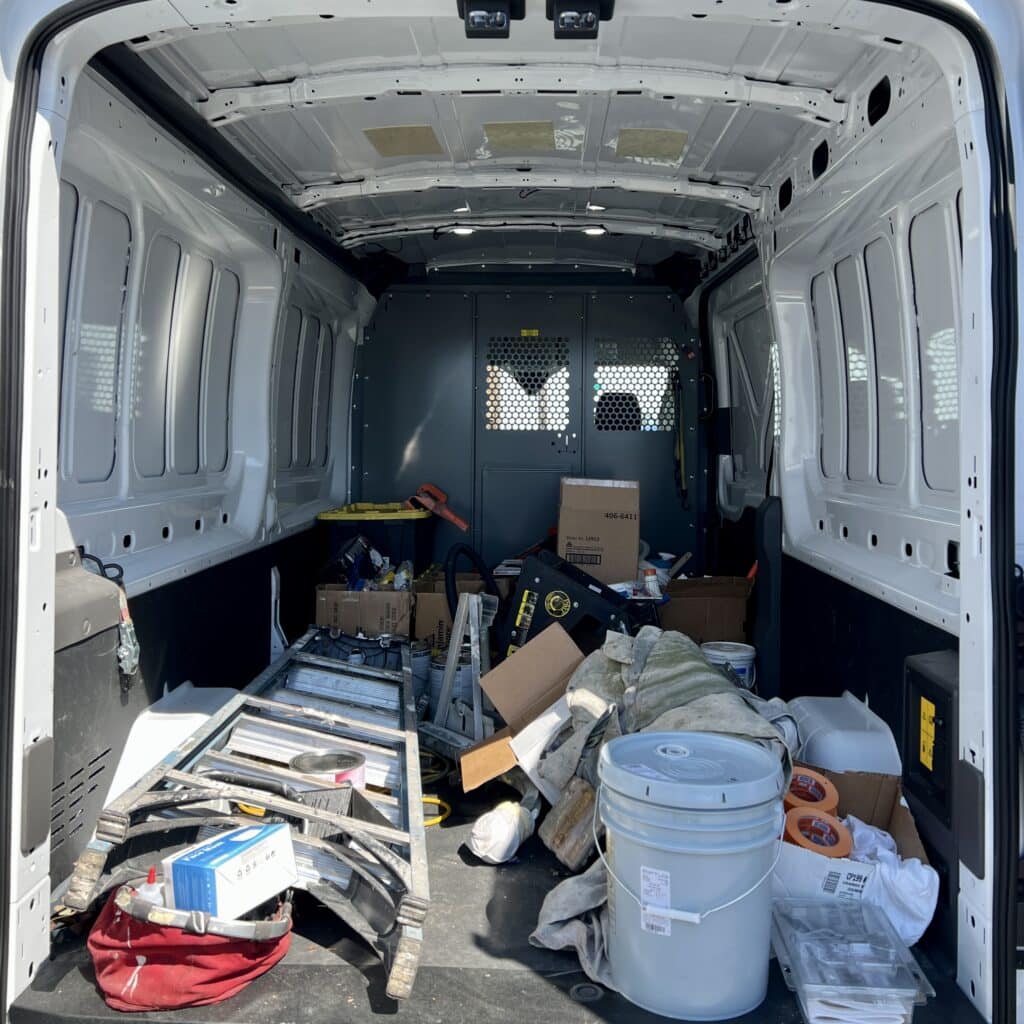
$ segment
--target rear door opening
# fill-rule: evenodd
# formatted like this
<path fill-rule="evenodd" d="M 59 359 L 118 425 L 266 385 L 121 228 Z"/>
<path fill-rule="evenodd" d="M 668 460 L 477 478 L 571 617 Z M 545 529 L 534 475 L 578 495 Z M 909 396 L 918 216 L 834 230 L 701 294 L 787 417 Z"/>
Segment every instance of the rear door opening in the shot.
<path fill-rule="evenodd" d="M 67 982 L 75 956 L 50 945 L 50 912 L 89 838 L 136 716 L 178 686 L 242 689 L 310 625 L 327 555 L 316 515 L 344 503 L 399 501 L 434 481 L 471 529 L 437 521 L 430 560 L 467 541 L 490 568 L 551 539 L 563 477 L 639 480 L 641 535 L 652 553 L 687 554 L 690 575 L 758 576 L 751 628 L 765 697 L 856 694 L 886 722 L 900 746 L 909 805 L 941 887 L 937 916 L 920 949 L 940 995 L 921 1018 L 1011 1020 L 1016 1010 L 1017 744 L 1015 677 L 1014 491 L 1017 294 L 1007 102 L 992 41 L 975 18 L 936 4 L 739 2 L 610 4 L 594 38 L 558 38 L 539 3 L 510 21 L 507 38 L 474 38 L 449 0 L 350 9 L 334 3 L 130 3 L 12 4 L 0 27 L 7 80 L 3 273 L 4 497 L 5 818 L 13 842 L 0 876 L 11 897 L 3 934 L 12 1020 L 79 1019 L 102 1007 L 93 989 Z M 434 894 L 456 914 L 461 885 L 472 886 L 447 954 L 437 923 L 420 981 L 466 1017 L 477 974 L 499 964 L 501 986 L 526 986 L 540 1020 L 589 1012 L 556 977 L 560 960 L 528 949 L 534 903 L 499 921 L 494 908 L 524 890 L 546 892 L 544 857 L 471 884 L 450 863 L 459 845 L 455 828 L 433 832 Z M 915 658 L 940 652 L 956 667 L 944 790 L 913 788 L 920 700 L 940 700 Z M 336 966 L 360 1020 L 377 998 L 313 919 L 304 953 L 280 969 L 290 1008 Z M 120 613 L 102 587 L 69 605 L 68 580 L 96 567 L 122 583 L 140 646 L 137 682 L 114 687 L 97 640 L 117 634 Z M 762 1014 L 798 1013 L 778 979 Z M 633 1012 L 609 993 L 606 1020 Z M 277 1013 L 255 996 L 247 1020 Z M 95 782 L 72 800 L 81 770 Z M 48 822 L 24 810 L 50 802 Z"/>

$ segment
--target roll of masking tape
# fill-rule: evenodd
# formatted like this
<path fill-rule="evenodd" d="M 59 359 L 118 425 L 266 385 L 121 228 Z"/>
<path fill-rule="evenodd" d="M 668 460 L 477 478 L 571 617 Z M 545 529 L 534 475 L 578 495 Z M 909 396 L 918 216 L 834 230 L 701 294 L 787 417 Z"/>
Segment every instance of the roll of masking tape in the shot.
<path fill-rule="evenodd" d="M 784 798 L 784 807 L 787 812 L 796 807 L 811 809 L 826 815 L 836 815 L 839 801 L 837 789 L 828 778 L 817 772 L 804 767 L 794 767 L 789 789 Z"/>
<path fill-rule="evenodd" d="M 785 841 L 829 858 L 841 858 L 849 856 L 852 850 L 852 837 L 850 831 L 837 818 L 810 808 L 797 807 L 787 812 L 785 824 Z"/>

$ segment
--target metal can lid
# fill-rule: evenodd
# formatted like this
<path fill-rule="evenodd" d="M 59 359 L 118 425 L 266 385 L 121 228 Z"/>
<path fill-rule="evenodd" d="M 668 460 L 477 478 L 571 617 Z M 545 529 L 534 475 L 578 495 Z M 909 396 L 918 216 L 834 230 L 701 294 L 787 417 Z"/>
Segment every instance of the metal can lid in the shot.
<path fill-rule="evenodd" d="M 289 768 L 294 771 L 305 774 L 328 772 L 340 772 L 351 771 L 359 768 L 365 764 L 365 757 L 361 753 L 346 751 L 317 751 L 298 754 L 289 761 Z"/>
<path fill-rule="evenodd" d="M 634 733 L 614 739 L 603 747 L 599 760 L 599 775 L 601 784 L 624 795 L 649 803 L 682 809 L 719 810 L 753 806 L 780 798 L 783 792 L 784 776 L 778 757 L 750 740 L 708 733 L 686 732 Z"/>

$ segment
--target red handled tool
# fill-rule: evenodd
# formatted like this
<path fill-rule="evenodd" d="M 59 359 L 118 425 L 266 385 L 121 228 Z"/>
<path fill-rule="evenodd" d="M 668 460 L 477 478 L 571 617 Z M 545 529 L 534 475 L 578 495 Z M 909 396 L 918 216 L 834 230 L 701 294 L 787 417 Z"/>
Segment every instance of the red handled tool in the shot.
<path fill-rule="evenodd" d="M 448 505 L 448 495 L 434 484 L 426 483 L 420 486 L 415 494 L 405 502 L 406 507 L 424 509 L 450 522 L 463 532 L 468 532 L 469 524 L 452 510 Z"/>

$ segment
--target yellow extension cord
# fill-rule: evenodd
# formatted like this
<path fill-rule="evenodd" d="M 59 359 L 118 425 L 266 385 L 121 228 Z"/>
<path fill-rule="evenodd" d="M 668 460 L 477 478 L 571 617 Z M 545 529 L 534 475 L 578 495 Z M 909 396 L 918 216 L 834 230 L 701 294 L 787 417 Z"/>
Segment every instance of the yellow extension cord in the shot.
<path fill-rule="evenodd" d="M 452 812 L 452 807 L 439 797 L 431 795 L 424 795 L 421 802 L 425 805 L 437 806 L 441 812 L 436 816 L 424 819 L 424 827 L 428 827 L 438 825 L 448 818 Z"/>
<path fill-rule="evenodd" d="M 420 755 L 421 763 L 421 780 L 427 786 L 446 777 L 451 769 L 447 759 L 432 751 L 421 751 Z M 452 813 L 452 807 L 439 797 L 432 795 L 424 795 L 421 802 L 426 805 L 439 807 L 440 813 L 424 820 L 424 827 L 428 827 L 438 825 L 447 819 Z"/>

